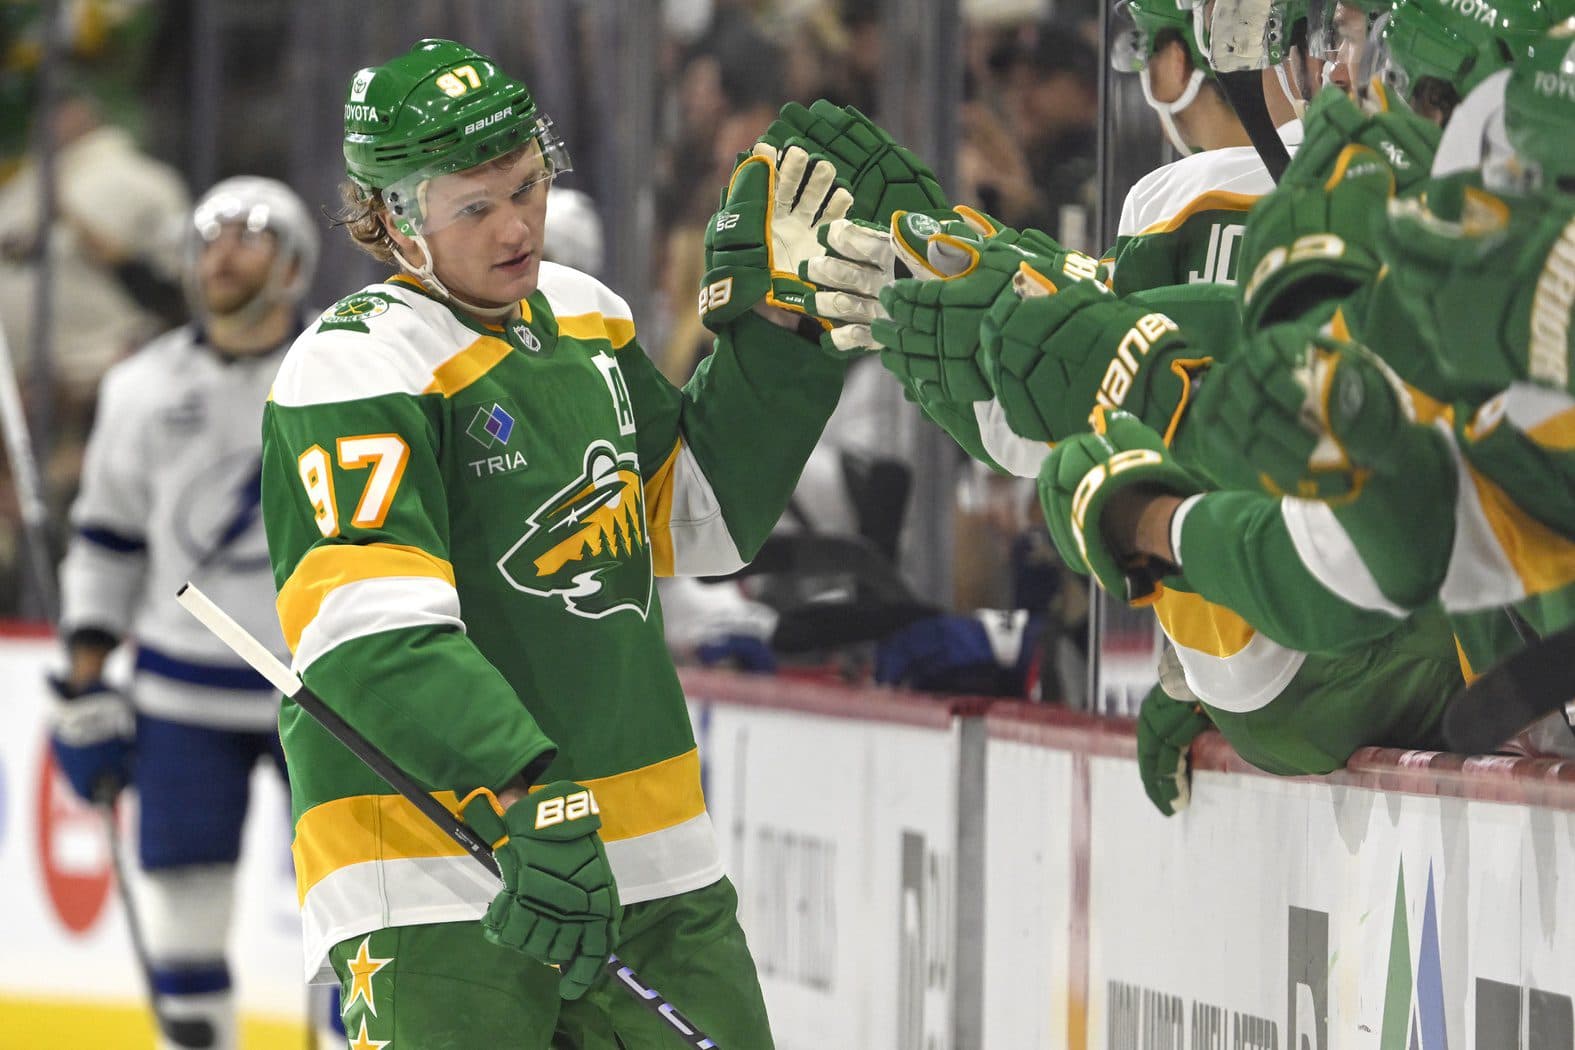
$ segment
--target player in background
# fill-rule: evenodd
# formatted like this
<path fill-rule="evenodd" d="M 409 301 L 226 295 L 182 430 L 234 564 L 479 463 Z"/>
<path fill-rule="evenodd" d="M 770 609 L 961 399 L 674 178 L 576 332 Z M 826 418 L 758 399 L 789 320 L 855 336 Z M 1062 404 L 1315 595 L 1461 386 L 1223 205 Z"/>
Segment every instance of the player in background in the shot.
<path fill-rule="evenodd" d="M 340 981 L 348 1032 L 363 1045 L 660 1046 L 666 1027 L 603 975 L 613 949 L 723 1046 L 770 1048 L 770 1027 L 705 803 L 687 707 L 664 641 L 654 575 L 727 573 L 740 567 L 766 538 L 839 394 L 844 369 L 792 311 L 795 253 L 815 254 L 815 213 L 838 216 L 848 205 L 830 166 L 801 152 L 743 158 L 706 236 L 708 274 L 700 301 L 717 346 L 683 390 L 670 386 L 643 352 L 627 304 L 593 276 L 541 260 L 544 216 L 554 177 L 570 168 L 566 149 L 524 85 L 476 51 L 448 40 L 421 40 L 402 56 L 355 73 L 345 100 L 346 226 L 359 245 L 398 272 L 339 301 L 295 343 L 279 372 L 264 420 L 264 511 L 284 633 L 302 679 L 356 729 L 496 846 L 503 889 L 292 703 L 280 713 L 294 802 L 296 864 L 310 979 Z"/>
<path fill-rule="evenodd" d="M 187 282 L 195 322 L 166 334 L 111 369 L 103 381 L 77 499 L 70 512 L 74 532 L 61 571 L 66 670 L 49 679 L 55 695 L 53 746 L 58 763 L 79 796 L 102 802 L 123 786 L 135 787 L 139 802 L 138 853 L 144 876 L 135 888 L 161 1017 L 176 1023 L 160 1035 L 160 1047 L 235 1047 L 236 1021 L 225 949 L 233 906 L 234 880 L 253 769 L 262 760 L 284 771 L 277 729 L 278 695 L 173 601 L 175 590 L 190 577 L 198 580 L 280 655 L 286 651 L 269 602 L 273 587 L 259 515 L 262 405 L 287 347 L 302 329 L 301 302 L 317 265 L 319 236 L 304 205 L 287 187 L 268 178 L 236 177 L 217 184 L 196 204 L 188 231 Z M 124 693 L 104 681 L 105 660 L 123 641 L 135 647 L 134 673 Z"/>

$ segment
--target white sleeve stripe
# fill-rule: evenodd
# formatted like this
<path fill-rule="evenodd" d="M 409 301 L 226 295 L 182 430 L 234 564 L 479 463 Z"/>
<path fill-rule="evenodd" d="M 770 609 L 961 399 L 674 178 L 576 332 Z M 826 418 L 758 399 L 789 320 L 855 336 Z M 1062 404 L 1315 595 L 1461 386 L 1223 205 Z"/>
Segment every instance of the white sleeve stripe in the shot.
<path fill-rule="evenodd" d="M 1340 524 L 1327 504 L 1321 501 L 1290 497 L 1280 500 L 1280 511 L 1296 551 L 1304 566 L 1323 588 L 1348 603 L 1363 609 L 1379 611 L 1400 618 L 1408 617 L 1409 611 L 1386 597 L 1351 539 Z"/>
<path fill-rule="evenodd" d="M 358 581 L 336 588 L 325 597 L 315 617 L 303 631 L 295 653 L 292 669 L 299 675 L 305 672 L 315 661 L 347 641 L 395 629 L 423 626 L 450 626 L 464 632 L 457 592 L 452 585 L 436 577 L 382 577 Z"/>
<path fill-rule="evenodd" d="M 1440 600 L 1447 611 L 1461 611 L 1508 604 L 1526 597 L 1525 584 L 1502 548 L 1485 512 L 1474 480 L 1463 461 L 1451 435 L 1449 446 L 1455 458 L 1457 478 L 1454 517 L 1454 538 L 1447 571 L 1439 592 Z"/>
<path fill-rule="evenodd" d="M 1172 642 L 1189 686 L 1198 698 L 1211 706 L 1234 713 L 1248 713 L 1262 708 L 1278 697 L 1299 671 L 1306 657 L 1305 653 L 1283 647 L 1260 633 L 1255 633 L 1246 646 L 1230 656 L 1218 657 Z"/>
<path fill-rule="evenodd" d="M 1182 544 L 1183 527 L 1186 518 L 1196 504 L 1203 498 L 1204 494 L 1200 493 L 1185 499 L 1175 510 L 1171 521 L 1169 537 L 1172 551 L 1177 565 L 1184 568 Z"/>
<path fill-rule="evenodd" d="M 1051 447 L 1049 443 L 1024 438 L 1012 431 L 997 400 L 974 402 L 974 413 L 983 448 L 1001 468 L 1018 477 L 1035 478 Z"/>
<path fill-rule="evenodd" d="M 673 470 L 671 509 L 667 524 L 673 552 L 673 574 L 684 576 L 722 575 L 736 571 L 746 565 L 728 529 L 712 487 L 688 445 L 680 446 Z"/>

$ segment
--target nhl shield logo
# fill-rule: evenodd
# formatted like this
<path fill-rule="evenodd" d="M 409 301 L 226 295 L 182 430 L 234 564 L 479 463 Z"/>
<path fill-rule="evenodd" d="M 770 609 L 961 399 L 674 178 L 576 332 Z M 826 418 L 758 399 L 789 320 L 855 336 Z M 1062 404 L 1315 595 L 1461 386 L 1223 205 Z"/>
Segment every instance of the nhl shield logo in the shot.
<path fill-rule="evenodd" d="M 644 619 L 649 611 L 653 572 L 643 501 L 643 484 L 636 452 L 619 453 L 610 442 L 597 439 L 585 450 L 583 471 L 577 477 L 527 517 L 527 530 L 497 562 L 501 574 L 516 590 L 536 596 L 561 598 L 569 613 L 595 620 L 628 609 Z"/>

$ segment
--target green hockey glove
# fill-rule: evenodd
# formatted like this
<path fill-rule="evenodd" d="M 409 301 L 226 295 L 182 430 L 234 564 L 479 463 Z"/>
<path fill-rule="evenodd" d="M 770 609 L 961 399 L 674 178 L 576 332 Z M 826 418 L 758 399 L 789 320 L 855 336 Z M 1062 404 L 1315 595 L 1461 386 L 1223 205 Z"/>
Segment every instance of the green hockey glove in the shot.
<path fill-rule="evenodd" d="M 1052 278 L 1036 266 L 1022 266 L 1009 291 L 998 296 L 982 322 L 980 355 L 990 384 L 1013 431 L 1032 440 L 1060 440 L 1086 429 L 1089 415 L 1096 405 L 1128 411 L 1168 438 L 1187 401 L 1193 376 L 1208 366 L 1210 357 L 1193 351 L 1184 335 L 1165 314 L 1141 309 L 1110 294 L 1098 280 L 1065 280 L 1064 274 Z"/>
<path fill-rule="evenodd" d="M 1172 699 L 1160 685 L 1156 685 L 1143 700 L 1138 716 L 1136 734 L 1138 768 L 1144 791 L 1163 816 L 1173 816 L 1189 806 L 1191 786 L 1190 747 L 1193 740 L 1213 725 L 1198 703 Z"/>
<path fill-rule="evenodd" d="M 1308 187 L 1326 182 L 1338 169 L 1341 156 L 1350 145 L 1363 146 L 1379 154 L 1393 172 L 1397 194 L 1405 195 L 1428 178 L 1442 132 L 1438 126 L 1413 111 L 1380 81 L 1369 94 L 1367 102 L 1360 106 L 1338 87 L 1327 87 L 1316 95 L 1303 118 L 1303 140 L 1281 180 Z"/>
<path fill-rule="evenodd" d="M 1373 279 L 1380 268 L 1374 245 L 1375 229 L 1394 190 L 1392 169 L 1379 153 L 1365 146 L 1347 145 L 1339 155 L 1333 171 L 1325 180 L 1312 183 L 1286 180 L 1251 209 L 1242 242 L 1240 267 L 1242 309 L 1247 331 L 1294 319 L 1343 299 Z"/>
<path fill-rule="evenodd" d="M 1407 310 L 1420 338 L 1419 347 L 1431 357 L 1431 370 L 1443 378 L 1444 390 L 1423 389 L 1437 398 L 1481 400 L 1518 381 L 1528 381 L 1575 394 L 1570 365 L 1575 356 L 1570 289 L 1575 283 L 1575 204 L 1568 195 L 1541 194 L 1523 197 L 1499 197 L 1474 188 L 1459 188 L 1459 195 L 1430 191 L 1427 202 L 1397 202 L 1378 244 L 1395 292 L 1391 300 Z"/>
<path fill-rule="evenodd" d="M 1282 324 L 1248 338 L 1231 360 L 1211 368 L 1201 383 L 1185 424 L 1197 467 L 1222 487 L 1329 500 L 1351 497 L 1371 472 L 1384 468 L 1397 431 L 1409 421 L 1396 386 L 1382 363 L 1361 344 L 1337 341 L 1319 333 L 1313 323 Z"/>
<path fill-rule="evenodd" d="M 569 781 L 557 781 L 503 809 L 489 790 L 474 791 L 461 803 L 461 819 L 492 845 L 504 883 L 481 922 L 487 940 L 561 969 L 559 992 L 564 999 L 578 999 L 592 986 L 618 942 L 621 908 L 617 887 L 598 832 L 602 819 L 591 791 Z"/>
<path fill-rule="evenodd" d="M 806 107 L 794 101 L 785 105 L 760 140 L 781 150 L 795 137 L 804 140 L 811 149 L 830 158 L 843 181 L 851 188 L 853 198 L 849 216 L 885 225 L 896 211 L 923 211 L 949 208 L 949 203 L 931 169 L 866 116 L 851 106 L 839 107 L 823 98 Z"/>
<path fill-rule="evenodd" d="M 987 401 L 995 395 L 984 374 L 978 356 L 981 322 L 997 296 L 1008 287 L 1020 263 L 1030 261 L 1046 266 L 1047 260 L 1025 245 L 1050 242 L 1048 238 L 1023 236 L 971 211 L 963 223 L 946 223 L 929 236 L 926 259 L 910 258 L 917 272 L 931 265 L 928 260 L 941 252 L 966 258 L 966 263 L 950 277 L 931 272 L 928 277 L 897 280 L 880 291 L 880 301 L 888 317 L 872 323 L 872 336 L 883 348 L 882 361 L 894 374 L 924 390 L 934 385 L 941 399 L 954 402 Z M 902 242 L 894 238 L 900 255 L 904 253 Z M 989 221 L 989 233 L 979 223 Z"/>
<path fill-rule="evenodd" d="M 704 240 L 705 270 L 697 304 L 704 325 L 716 332 L 762 302 L 797 313 L 804 313 L 804 297 L 810 290 L 798 276 L 800 263 L 825 251 L 817 236 L 817 227 L 844 216 L 852 199 L 845 187 L 836 185 L 833 164 L 794 144 L 783 150 L 779 162 L 775 151 L 765 145 L 741 157 L 723 197 L 721 208 L 710 219 Z"/>
<path fill-rule="evenodd" d="M 1142 486 L 1155 492 L 1186 496 L 1202 491 L 1189 473 L 1173 462 L 1160 436 L 1128 412 L 1107 413 L 1102 407 L 1095 410 L 1091 421 L 1095 430 L 1072 436 L 1056 445 L 1045 459 L 1038 477 L 1038 493 L 1051 536 L 1067 565 L 1078 572 L 1090 572 L 1106 591 L 1132 604 L 1152 600 L 1161 577 L 1175 571 L 1175 566 L 1151 556 L 1112 549 L 1101 528 L 1101 515 L 1113 496 Z"/>

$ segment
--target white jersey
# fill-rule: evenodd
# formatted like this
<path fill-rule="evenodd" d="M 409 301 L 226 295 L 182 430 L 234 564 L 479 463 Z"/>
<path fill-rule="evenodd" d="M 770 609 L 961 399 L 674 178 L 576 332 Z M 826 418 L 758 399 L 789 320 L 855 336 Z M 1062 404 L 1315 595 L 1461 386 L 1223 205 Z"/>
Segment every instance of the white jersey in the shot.
<path fill-rule="evenodd" d="M 262 408 L 289 341 L 265 356 L 228 361 L 201 343 L 196 328 L 189 326 L 168 333 L 110 369 L 101 385 L 96 418 L 88 443 L 79 493 L 70 514 L 73 533 L 61 571 L 62 633 L 92 627 L 135 642 L 137 654 L 132 693 L 137 708 L 153 716 L 221 728 L 259 730 L 275 727 L 278 694 L 173 599 L 180 586 L 191 579 L 282 659 L 288 659 L 274 604 L 275 591 L 259 506 Z"/>

